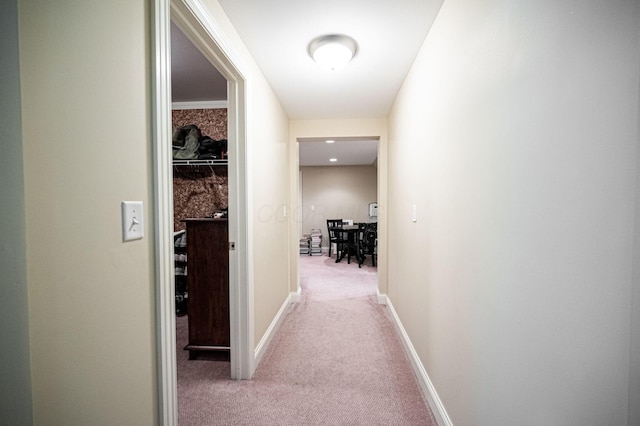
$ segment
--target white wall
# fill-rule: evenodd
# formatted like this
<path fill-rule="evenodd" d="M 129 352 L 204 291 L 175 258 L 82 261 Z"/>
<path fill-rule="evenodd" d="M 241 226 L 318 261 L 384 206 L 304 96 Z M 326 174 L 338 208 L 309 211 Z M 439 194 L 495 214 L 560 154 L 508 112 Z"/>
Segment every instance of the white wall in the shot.
<path fill-rule="evenodd" d="M 637 425 L 637 417 L 627 423 L 630 365 L 638 366 L 638 352 L 630 352 L 631 325 L 632 295 L 633 261 L 640 255 L 633 248 L 637 163 L 640 44 L 638 39 L 639 5 L 636 1 L 531 2 L 446 0 L 393 108 L 389 125 L 389 295 L 454 425 Z M 411 205 L 417 205 L 417 223 L 410 222 Z"/>
<path fill-rule="evenodd" d="M 253 276 L 255 319 L 255 337 L 254 342 L 257 346 L 289 294 L 289 259 L 288 254 L 289 224 L 293 219 L 288 190 L 288 119 L 275 95 L 261 76 L 252 80 L 253 100 L 249 118 L 253 124 L 248 150 L 252 179 L 250 211 L 253 215 Z M 256 76 L 260 75 L 256 69 Z M 285 205 L 287 210 L 285 217 Z"/>
<path fill-rule="evenodd" d="M 20 2 L 20 38 L 26 198 L 27 256 L 34 424 L 156 424 L 153 264 L 151 259 L 153 236 L 150 209 L 150 160 L 151 156 L 149 110 L 149 50 L 147 1 L 87 2 L 26 0 Z M 121 242 L 120 204 L 123 199 L 144 201 L 146 227 L 144 239 L 126 243 Z"/>
<path fill-rule="evenodd" d="M 0 286 L 2 293 L 0 300 L 0 356 L 0 411 L 3 423 L 18 425 L 32 424 L 32 406 L 29 355 L 28 304 L 27 295 L 23 156 L 22 143 L 18 35 L 17 0 L 0 2 L 0 49 L 3 53 L 0 57 L 0 127 L 2 131 L 2 153 L 0 157 L 0 223 Z"/>
<path fill-rule="evenodd" d="M 302 175 L 302 227 L 303 233 L 309 233 L 311 229 L 316 228 L 321 230 L 323 234 L 322 246 L 328 250 L 327 219 L 351 219 L 355 222 L 367 223 L 371 221 L 368 215 L 368 204 L 377 201 L 377 166 L 337 166 L 315 167 L 301 167 Z"/>

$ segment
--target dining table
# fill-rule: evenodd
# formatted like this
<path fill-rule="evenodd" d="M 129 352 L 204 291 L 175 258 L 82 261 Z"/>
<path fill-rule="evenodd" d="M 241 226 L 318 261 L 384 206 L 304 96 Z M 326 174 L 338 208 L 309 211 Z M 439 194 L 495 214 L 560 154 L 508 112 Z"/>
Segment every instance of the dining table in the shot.
<path fill-rule="evenodd" d="M 357 235 L 359 227 L 357 223 L 353 225 L 344 225 L 340 227 L 333 227 L 329 229 L 333 231 L 342 235 L 342 239 L 347 241 L 346 246 L 346 251 L 344 247 L 336 257 L 336 263 L 339 263 L 346 255 L 349 263 L 350 263 L 350 258 L 353 254 L 360 265 L 362 262 L 357 246 L 358 240 Z"/>

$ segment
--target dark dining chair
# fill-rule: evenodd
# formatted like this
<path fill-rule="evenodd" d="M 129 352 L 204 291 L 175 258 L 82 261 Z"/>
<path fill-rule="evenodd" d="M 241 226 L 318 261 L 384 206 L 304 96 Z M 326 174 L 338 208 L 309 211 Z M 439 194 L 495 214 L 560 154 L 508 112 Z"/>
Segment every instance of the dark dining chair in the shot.
<path fill-rule="evenodd" d="M 359 268 L 360 268 L 365 259 L 365 255 L 367 250 L 366 242 L 366 238 L 368 226 L 368 224 L 364 223 L 359 223 L 355 241 L 355 253 Z"/>
<path fill-rule="evenodd" d="M 369 223 L 365 232 L 363 246 L 363 248 L 365 255 L 370 255 L 372 259 L 372 266 L 376 267 L 377 253 L 377 223 Z"/>
<path fill-rule="evenodd" d="M 333 256 L 332 255 L 332 248 L 333 244 L 336 244 L 336 248 L 337 256 L 339 257 L 345 243 L 347 243 L 342 234 L 342 232 L 336 231 L 335 232 L 334 228 L 340 228 L 344 225 L 342 219 L 327 219 L 327 225 L 329 240 L 329 257 Z"/>

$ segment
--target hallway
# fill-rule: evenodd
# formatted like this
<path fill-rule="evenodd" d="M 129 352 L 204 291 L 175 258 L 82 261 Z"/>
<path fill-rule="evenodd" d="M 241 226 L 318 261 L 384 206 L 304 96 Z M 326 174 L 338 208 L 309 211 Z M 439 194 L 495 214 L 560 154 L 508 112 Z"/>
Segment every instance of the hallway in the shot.
<path fill-rule="evenodd" d="M 407 358 L 385 307 L 376 303 L 376 270 L 367 263 L 360 270 L 355 264 L 337 263 L 326 256 L 300 256 L 302 296 L 301 302 L 292 305 L 288 314 L 251 381 L 229 381 L 228 363 L 209 360 L 188 361 L 181 340 L 177 345 L 178 369 L 179 425 L 239 424 L 263 425 L 282 424 L 325 425 L 346 424 L 361 425 L 435 425 L 432 415 L 421 394 Z M 178 336 L 184 335 L 186 322 L 178 317 Z"/>
<path fill-rule="evenodd" d="M 298 288 L 297 148 L 299 138 L 379 136 L 379 289 L 406 332 L 421 387 L 429 389 L 432 412 L 442 425 L 640 425 L 640 14 L 639 0 L 442 2 L 432 24 L 422 26 L 426 36 L 386 103 L 371 102 L 368 91 L 361 97 L 340 79 L 350 73 L 364 82 L 395 62 L 379 51 L 398 23 L 368 2 L 353 2 L 354 16 L 336 12 L 362 48 L 349 67 L 318 84 L 313 88 L 336 87 L 340 94 L 321 101 L 308 96 L 304 85 L 286 84 L 310 106 L 326 109 L 324 114 L 303 114 L 296 104 L 285 103 L 240 32 L 243 22 L 227 15 L 222 3 L 232 3 L 245 12 L 257 11 L 232 0 L 97 2 L 12 0 L 2 5 L 4 53 L 2 126 L 6 142 L 0 162 L 3 295 L 2 351 L 0 411 L 10 424 L 74 424 L 176 425 L 174 324 L 169 313 L 174 309 L 169 215 L 172 199 L 160 189 L 168 185 L 171 130 L 161 124 L 169 117 L 168 33 L 173 10 L 196 5 L 205 27 L 192 37 L 219 47 L 208 56 L 233 59 L 232 67 L 219 67 L 248 84 L 229 86 L 240 102 L 231 102 L 231 117 L 248 112 L 236 135 L 245 166 L 228 169 L 247 186 L 236 215 L 246 223 L 231 234 L 239 259 L 234 269 L 248 308 L 237 325 L 246 327 L 242 350 L 244 371 L 252 369 L 258 343 L 271 337 L 270 326 Z M 409 410 L 389 404 L 394 390 L 388 377 L 374 376 L 379 385 L 311 386 L 330 379 L 361 380 L 348 363 L 361 356 L 358 368 L 398 359 L 399 345 L 391 344 L 383 351 L 350 354 L 343 341 L 362 340 L 385 329 L 373 327 L 384 310 L 367 295 L 337 300 L 313 300 L 314 282 L 306 282 L 302 301 L 296 305 L 252 382 L 212 384 L 198 380 L 203 401 L 219 401 L 201 419 L 232 413 L 237 421 L 272 420 L 286 413 L 320 423 L 344 407 L 358 420 L 391 416 L 382 409 Z M 282 30 L 298 48 L 288 57 L 281 49 L 261 50 L 268 63 L 290 65 L 296 58 L 315 75 L 306 47 L 311 38 L 327 32 L 309 27 L 307 19 L 292 20 L 288 10 L 279 17 L 307 32 L 303 37 L 292 37 L 287 27 L 259 17 L 270 31 L 253 31 L 253 37 L 273 40 L 270 33 Z M 144 239 L 123 242 L 122 200 L 143 202 Z M 355 301 L 372 326 L 358 333 L 345 306 Z M 353 100 L 383 109 L 378 113 L 336 114 Z M 373 23 L 378 41 L 367 46 L 351 24 Z M 306 313 L 325 306 L 325 328 L 313 323 L 301 328 Z M 302 336 L 301 355 L 291 354 L 290 338 L 308 328 L 318 335 Z M 360 67 L 369 52 L 379 60 L 377 65 Z M 318 15 L 299 1 L 295 9 L 310 16 Z M 386 402 L 362 411 L 357 404 Z M 318 2 L 316 10 L 335 11 Z M 255 0 L 263 8 L 276 6 Z"/>

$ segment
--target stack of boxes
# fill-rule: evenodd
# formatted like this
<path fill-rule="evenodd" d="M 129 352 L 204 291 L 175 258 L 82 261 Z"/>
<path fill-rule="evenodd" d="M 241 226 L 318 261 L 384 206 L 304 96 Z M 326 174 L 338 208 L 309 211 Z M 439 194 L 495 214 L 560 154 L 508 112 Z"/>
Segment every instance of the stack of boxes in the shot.
<path fill-rule="evenodd" d="M 306 234 L 303 234 L 303 238 L 299 239 L 299 249 L 301 255 L 320 256 L 322 255 L 322 233 L 320 229 L 312 229 L 310 233 Z"/>
<path fill-rule="evenodd" d="M 322 233 L 320 229 L 312 229 L 310 235 L 310 242 L 309 247 L 310 251 L 310 255 L 315 256 L 322 256 L 322 249 L 321 245 L 322 239 Z"/>
<path fill-rule="evenodd" d="M 302 237 L 299 241 L 299 246 L 300 254 L 303 255 L 310 255 L 310 238 L 309 234 L 304 234 L 303 239 Z"/>

